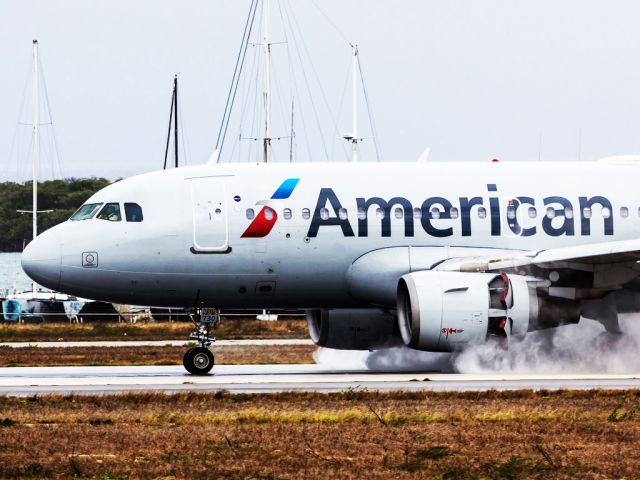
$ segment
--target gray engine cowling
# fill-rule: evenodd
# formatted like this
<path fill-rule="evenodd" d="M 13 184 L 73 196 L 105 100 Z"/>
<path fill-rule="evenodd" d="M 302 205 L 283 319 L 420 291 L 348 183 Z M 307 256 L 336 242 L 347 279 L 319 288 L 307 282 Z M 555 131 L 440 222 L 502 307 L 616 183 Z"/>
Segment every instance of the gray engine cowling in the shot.
<path fill-rule="evenodd" d="M 513 334 L 523 334 L 528 331 L 530 319 L 535 318 L 538 310 L 538 298 L 534 289 L 528 286 L 526 278 L 517 275 L 511 276 L 504 274 L 422 271 L 404 275 L 400 280 L 398 286 L 397 307 L 399 328 L 403 342 L 411 348 L 430 351 L 454 351 L 472 343 L 481 343 L 492 337 L 507 340 Z"/>
<path fill-rule="evenodd" d="M 306 311 L 306 315 L 310 337 L 315 344 L 322 347 L 345 350 L 372 350 L 401 344 L 395 315 L 386 310 L 376 309 L 315 309 Z"/>

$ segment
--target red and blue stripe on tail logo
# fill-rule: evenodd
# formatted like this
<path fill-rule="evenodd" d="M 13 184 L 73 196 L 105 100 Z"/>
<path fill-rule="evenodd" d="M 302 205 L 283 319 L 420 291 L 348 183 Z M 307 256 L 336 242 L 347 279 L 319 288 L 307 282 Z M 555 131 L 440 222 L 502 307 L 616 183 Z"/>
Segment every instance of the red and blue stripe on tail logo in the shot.
<path fill-rule="evenodd" d="M 267 205 L 263 205 L 267 201 L 259 201 L 257 205 L 263 204 L 262 208 L 245 231 L 241 236 L 243 238 L 259 238 L 264 237 L 270 233 L 278 218 L 275 210 Z M 300 178 L 288 178 L 278 188 L 271 197 L 272 200 L 286 199 L 290 197 Z"/>

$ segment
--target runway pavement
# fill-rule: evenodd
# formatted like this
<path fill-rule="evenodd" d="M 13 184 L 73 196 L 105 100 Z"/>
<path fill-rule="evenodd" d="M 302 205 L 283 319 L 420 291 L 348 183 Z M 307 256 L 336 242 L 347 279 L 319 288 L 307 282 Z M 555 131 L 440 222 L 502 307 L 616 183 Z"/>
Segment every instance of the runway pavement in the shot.
<path fill-rule="evenodd" d="M 258 393 L 292 391 L 311 391 L 328 392 L 361 389 L 386 391 L 393 390 L 478 391 L 493 389 L 500 390 L 535 389 L 631 389 L 640 388 L 640 374 L 549 375 L 545 374 L 447 374 L 424 372 L 402 373 L 339 369 L 314 365 L 224 365 L 214 367 L 213 375 L 197 376 L 188 375 L 181 366 L 91 367 L 14 367 L 0 368 L 0 395 L 30 396 L 35 394 L 56 393 L 105 394 L 132 391 L 152 391 L 165 392 L 198 391 L 214 392 L 223 390 L 233 393 Z"/>
<path fill-rule="evenodd" d="M 28 342 L 10 342 L 0 343 L 0 347 L 21 348 L 28 347 L 51 348 L 80 347 L 147 347 L 170 346 L 183 346 L 194 345 L 196 341 L 184 340 L 157 340 L 153 341 L 48 341 L 44 342 L 40 341 Z M 245 340 L 217 340 L 214 346 L 276 346 L 299 345 L 314 345 L 310 339 L 247 339 Z"/>

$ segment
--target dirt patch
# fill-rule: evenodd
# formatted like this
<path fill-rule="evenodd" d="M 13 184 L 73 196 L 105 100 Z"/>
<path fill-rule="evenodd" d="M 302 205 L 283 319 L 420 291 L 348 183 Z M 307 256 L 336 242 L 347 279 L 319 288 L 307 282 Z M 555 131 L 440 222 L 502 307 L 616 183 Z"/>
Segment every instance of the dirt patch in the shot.
<path fill-rule="evenodd" d="M 65 366 L 84 365 L 88 366 L 107 365 L 113 366 L 136 365 L 180 365 L 187 347 L 156 346 L 152 347 L 72 347 L 50 348 L 22 347 L 18 348 L 0 347 L 0 367 L 23 366 Z M 310 345 L 272 346 L 217 346 L 213 345 L 216 364 L 288 364 L 313 363 L 313 353 L 317 347 Z"/>
<path fill-rule="evenodd" d="M 28 398 L 0 398 L 0 477 L 159 478 L 464 478 L 518 479 L 577 478 L 638 478 L 640 459 L 636 446 L 640 442 L 639 395 L 638 391 L 435 393 L 384 393 L 353 391 L 337 394 L 292 393 L 263 395 L 197 394 L 135 394 L 115 396 L 47 396 Z"/>
<path fill-rule="evenodd" d="M 0 326 L 0 342 L 67 341 L 152 340 L 186 340 L 193 326 L 190 322 L 154 322 L 134 324 L 101 322 L 78 324 L 57 324 L 53 323 L 20 325 L 4 322 Z M 215 331 L 215 336 L 219 339 L 243 339 L 308 338 L 306 320 L 294 320 L 260 321 L 253 319 L 224 319 Z"/>

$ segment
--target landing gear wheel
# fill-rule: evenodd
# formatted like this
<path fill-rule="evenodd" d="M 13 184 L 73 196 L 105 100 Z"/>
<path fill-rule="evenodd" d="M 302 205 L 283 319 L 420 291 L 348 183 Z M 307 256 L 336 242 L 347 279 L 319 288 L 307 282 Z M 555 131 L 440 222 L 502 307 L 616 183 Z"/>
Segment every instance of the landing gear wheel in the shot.
<path fill-rule="evenodd" d="M 195 351 L 195 347 L 193 347 L 188 349 L 185 353 L 183 357 L 183 365 L 187 371 L 191 371 L 189 370 L 189 366 L 191 361 L 190 356 L 193 352 L 194 349 Z"/>
<path fill-rule="evenodd" d="M 202 347 L 195 347 L 188 349 L 183 358 L 183 365 L 188 372 L 194 375 L 204 375 L 210 372 L 214 365 L 214 355 L 208 348 Z"/>
<path fill-rule="evenodd" d="M 214 365 L 214 356 L 208 347 L 216 340 L 212 335 L 212 331 L 220 321 L 217 309 L 201 309 L 195 311 L 195 314 L 189 313 L 189 316 L 194 324 L 194 328 L 189 335 L 189 339 L 197 341 L 198 346 L 189 349 L 185 354 L 183 358 L 183 365 L 188 372 L 194 375 L 204 375 L 210 372 Z"/>

